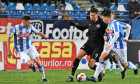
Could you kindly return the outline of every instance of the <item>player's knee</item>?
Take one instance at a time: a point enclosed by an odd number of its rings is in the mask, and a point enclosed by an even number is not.
[[[100,57],[99,60],[100,62],[104,62],[104,58]]]
[[[80,60],[84,57],[81,56],[77,56],[76,58]]]
[[[126,68],[127,68],[128,64],[127,63],[123,63],[122,66]]]
[[[30,61],[28,61],[27,64],[30,68],[31,67],[33,66],[33,63]]]

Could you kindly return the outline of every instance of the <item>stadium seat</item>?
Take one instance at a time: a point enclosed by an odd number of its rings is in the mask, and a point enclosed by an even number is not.
[[[26,9],[24,10],[32,10],[32,5],[30,3],[26,3],[24,8]]]
[[[50,4],[49,8],[51,9],[49,10],[55,10],[55,6],[57,5],[53,4]]]
[[[7,6],[4,2],[3,5],[5,10],[7,7]]]
[[[38,3],[34,3],[33,6],[33,10],[40,10],[40,5]]]
[[[24,14],[23,10],[17,10],[17,16],[14,17],[18,18],[21,18],[23,16],[21,15],[25,15]]]
[[[73,19],[74,15],[73,11],[68,11],[68,16],[72,17]]]
[[[8,7],[5,9],[10,10],[15,10],[16,8],[14,3],[9,2]]]
[[[81,10],[80,6],[76,4],[72,4],[72,5],[75,11],[76,10]]]
[[[24,9],[25,7],[25,14],[29,14],[28,15],[32,14],[32,5],[30,3],[26,3]]]
[[[126,11],[123,4],[119,4],[117,10],[120,11]]]
[[[74,10],[71,4],[66,4],[65,10]]]
[[[34,3],[33,5],[33,9],[34,13],[33,12],[34,16],[33,17],[37,19],[38,17],[39,19],[40,11],[40,5],[38,3]]]
[[[49,8],[47,4],[45,3],[44,2],[41,6],[41,10],[48,10]]]
[[[17,3],[16,8],[18,10],[24,10],[24,7],[22,3]]]
[[[9,10],[8,13],[8,15],[9,13],[8,18],[12,18],[15,17],[16,13],[14,10]]]
[[[118,3],[125,4],[126,4],[131,0],[118,0]]]
[[[72,1],[70,0],[65,0],[65,2],[72,4]]]
[[[112,4],[110,6],[111,11],[112,10],[117,11],[117,9],[116,5]]]
[[[88,11],[84,11],[80,13],[80,19],[85,20],[86,20],[87,12]]]

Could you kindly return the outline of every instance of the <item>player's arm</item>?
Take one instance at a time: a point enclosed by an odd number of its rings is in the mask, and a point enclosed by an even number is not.
[[[41,32],[38,32],[38,35],[42,36],[43,38],[48,39],[49,37],[45,35]]]
[[[131,28],[132,27],[128,24],[127,23],[126,28],[127,28],[125,37],[124,38],[125,42],[126,41],[128,40]]]
[[[10,48],[10,41],[11,37],[8,36],[7,41],[7,52],[8,50],[7,56],[10,58],[12,54]]]
[[[32,32],[34,32],[41,36],[42,37],[46,39],[48,39],[48,36],[44,35],[41,31],[40,33],[38,29],[36,29],[32,24],[31,27],[32,25],[31,29],[32,27]]]
[[[88,28],[88,25],[86,21],[86,25],[85,23],[82,27],[82,25],[78,25],[78,23],[72,22],[70,22],[70,25],[74,26],[78,29],[83,31],[84,30]]]
[[[127,41],[130,33],[131,27],[129,24],[123,22],[119,22],[124,30],[125,28],[126,30],[126,34],[124,38],[124,41]]]
[[[11,30],[9,35],[7,39],[7,49],[8,51],[7,56],[10,58],[12,54],[10,48],[10,41],[11,37],[15,34],[15,28],[14,26]]]
[[[116,22],[115,24],[114,22],[114,37],[113,38],[105,48],[105,50],[107,50],[112,47],[119,37],[119,27]]]

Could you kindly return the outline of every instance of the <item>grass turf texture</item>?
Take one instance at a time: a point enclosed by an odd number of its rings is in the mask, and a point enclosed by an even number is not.
[[[23,71],[18,70],[20,71],[0,71],[0,84],[45,84],[42,81],[41,75],[39,71],[37,69],[37,72],[27,71],[21,70]],[[97,82],[96,84],[140,84],[140,74],[136,75],[134,75],[134,71],[129,69],[127,69],[126,73],[126,77],[123,79],[121,79],[121,73],[119,69],[119,74],[115,74],[115,70],[111,71],[110,72],[107,68],[105,76],[101,82]],[[67,82],[65,81],[68,76],[70,75],[71,71],[72,70],[45,70],[46,77],[49,81],[49,83],[47,84],[85,84],[94,83],[89,81],[82,82],[78,82],[76,79],[76,75],[74,77],[74,82]],[[85,76],[91,77],[93,75],[94,71],[90,70],[77,70],[76,73],[83,72],[87,75]]]

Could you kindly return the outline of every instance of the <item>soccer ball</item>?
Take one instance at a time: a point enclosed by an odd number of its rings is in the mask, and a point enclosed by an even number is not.
[[[81,73],[81,72],[77,74],[76,77],[77,81],[80,82],[84,82],[86,80],[86,76],[85,73]]]

